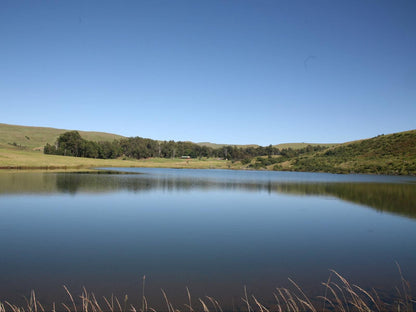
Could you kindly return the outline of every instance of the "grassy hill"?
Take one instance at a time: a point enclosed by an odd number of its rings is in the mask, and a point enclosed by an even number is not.
[[[255,148],[260,146],[259,145],[253,144],[240,145],[232,144],[219,144],[207,142],[199,142],[195,144],[197,144],[201,146],[204,146],[216,149],[226,146],[235,146],[240,148],[244,148],[253,147]]]
[[[275,145],[272,146],[281,149],[288,148],[295,149],[295,150],[307,147],[308,145],[315,146],[323,146],[330,147],[335,146],[340,144],[338,143],[283,143]],[[256,144],[237,145],[231,144],[219,144],[207,142],[198,142],[196,144],[213,148],[219,148],[230,145],[239,147],[240,148],[244,148],[253,147],[255,148],[260,146]]]
[[[35,150],[42,150],[46,143],[54,144],[58,136],[69,130],[44,127],[36,127],[11,125],[0,123],[0,144],[7,146],[15,146]],[[116,139],[122,138],[122,136],[103,132],[95,132],[79,131],[80,135],[85,139],[95,141],[112,141]]]
[[[340,173],[364,173],[414,175],[416,174],[416,130],[408,131],[386,135],[382,135],[369,139],[345,143],[319,152],[307,155],[302,155],[290,160],[286,165],[286,169],[298,171],[313,171]]]
[[[17,146],[30,149],[42,149],[47,143],[54,144],[58,136],[67,131],[73,130],[51,128],[47,127],[38,127],[28,126],[12,125],[0,123],[0,144]],[[123,138],[123,136],[102,132],[81,131],[77,130],[84,139],[95,141],[112,141],[115,139]],[[273,146],[280,149],[285,148],[300,149],[309,145],[316,146],[314,145],[329,146],[327,147],[338,145],[333,143],[284,143]],[[196,144],[213,148],[218,148],[231,145],[242,148],[253,147],[255,148],[260,146],[256,144],[235,145],[233,144],[219,144],[207,142],[198,142]]]
[[[320,146],[331,147],[339,145],[339,143],[281,143],[283,144],[272,145],[275,147],[280,149],[289,148],[290,148],[295,150],[304,148],[310,145],[311,146]]]
[[[178,163],[174,160],[160,160],[156,159],[136,161],[114,160],[107,161],[81,158],[67,158],[60,156],[45,155],[40,152],[46,143],[53,144],[59,135],[69,130],[60,129],[9,125],[0,123],[0,168],[79,168],[103,166],[122,166],[171,167],[182,168],[186,167],[199,168],[259,169],[339,173],[363,173],[401,175],[416,175],[416,130],[378,136],[374,138],[338,144],[318,144],[298,143],[282,144],[276,145],[279,149],[290,148],[297,151],[288,156],[275,156],[271,159],[264,157],[258,157],[248,162],[237,161],[216,163],[192,160],[192,162]],[[107,133],[79,131],[83,138],[93,141],[111,141],[122,138],[122,136]],[[325,150],[307,152],[306,145],[321,145],[328,146]],[[214,147],[220,147],[224,145],[208,143],[200,143],[198,144]],[[240,145],[241,148],[249,145]]]

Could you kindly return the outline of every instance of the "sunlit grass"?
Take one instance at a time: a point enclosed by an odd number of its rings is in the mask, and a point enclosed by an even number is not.
[[[42,149],[47,143],[54,144],[58,136],[69,130],[44,127],[33,127],[27,126],[11,125],[0,123],[0,144],[7,145],[15,144],[24,147],[29,150],[36,149]],[[94,141],[112,141],[123,137],[119,135],[101,132],[83,131],[79,131],[83,138]]]
[[[5,170],[39,170],[70,171],[100,167],[144,167],[167,168],[214,169],[241,169],[238,165],[226,160],[212,158],[192,159],[181,159],[177,158],[173,159],[160,158],[138,159],[99,159],[76,157],[53,155],[46,155],[41,152],[9,147],[0,144],[0,169]]]

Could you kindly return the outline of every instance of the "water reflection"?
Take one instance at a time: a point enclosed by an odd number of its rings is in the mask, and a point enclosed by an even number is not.
[[[202,191],[225,190],[236,190],[248,192],[261,192],[290,194],[300,196],[320,196],[335,197],[342,200],[370,207],[382,212],[388,212],[416,219],[416,184],[410,183],[368,182],[339,182],[317,182],[296,180],[292,181],[277,179],[249,179],[242,175],[239,179],[235,177],[227,177],[223,175],[201,177],[200,175],[182,175],[162,174],[160,170],[153,174],[101,174],[95,173],[89,174],[67,173],[9,173],[0,175],[0,195],[15,194],[92,193],[103,193],[127,191],[132,192],[167,191],[184,192],[194,190]]]
[[[208,294],[222,301],[241,297],[242,285],[248,285],[253,292],[273,302],[272,290],[277,286],[286,286],[287,277],[293,277],[312,295],[322,295],[317,287],[328,278],[328,269],[333,268],[364,288],[374,287],[389,290],[397,276],[393,261],[398,261],[405,270],[406,277],[412,281],[416,280],[415,262],[416,252],[415,203],[415,185],[410,178],[396,178],[373,176],[346,176],[294,173],[141,169],[142,174],[115,174],[29,173],[0,174],[0,299],[15,302],[31,289],[37,290],[41,302],[61,301],[59,296],[67,296],[59,286],[65,284],[72,289],[81,289],[82,285],[100,295],[128,294],[131,299],[138,295],[138,278],[146,274],[151,282],[146,289],[149,302],[159,302],[161,287],[180,303],[186,302],[185,286],[189,286],[196,298]],[[410,218],[400,218],[390,214],[382,214],[350,203],[355,203],[383,211],[393,212]]]

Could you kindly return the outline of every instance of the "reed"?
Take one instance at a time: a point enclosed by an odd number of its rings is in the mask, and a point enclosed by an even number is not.
[[[268,306],[262,304],[254,295],[250,295],[244,285],[242,301],[244,308],[236,311],[249,312],[301,312],[305,311],[316,312],[387,312],[391,311],[404,312],[415,312],[416,301],[412,296],[409,282],[404,279],[399,265],[397,265],[400,274],[401,282],[400,288],[396,287],[397,296],[383,302],[377,292],[373,289],[369,291],[351,283],[338,273],[332,270],[328,280],[322,284],[324,288],[324,295],[313,298],[309,298],[297,283],[289,279],[294,289],[278,288],[274,293],[275,303]],[[122,301],[114,296],[97,299],[95,295],[83,288],[82,293],[78,298],[74,297],[66,286],[63,286],[70,303],[51,304],[51,309],[47,309],[37,300],[35,292],[31,291],[30,298],[26,299],[26,306],[18,306],[6,301],[0,303],[0,312],[45,312],[49,311],[88,312],[159,312],[148,304],[144,291],[145,283],[145,277],[143,277],[141,299],[137,300],[136,306],[128,302],[127,294]],[[207,296],[193,301],[190,291],[186,288],[188,303],[175,307],[164,290],[161,290],[163,300],[166,306],[166,312],[224,312],[220,303],[214,298]]]

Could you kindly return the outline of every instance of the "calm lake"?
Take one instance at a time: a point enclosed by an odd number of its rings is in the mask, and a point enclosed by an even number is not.
[[[375,288],[386,295],[401,283],[395,261],[399,262],[405,277],[414,285],[416,278],[416,178],[360,175],[340,175],[308,173],[247,171],[125,168],[123,173],[0,173],[0,301],[20,302],[33,288],[41,302],[59,301],[66,297],[62,284],[67,286],[77,296],[83,285],[98,296],[129,295],[133,304],[140,300],[142,277],[146,274],[146,295],[151,307],[163,306],[161,287],[177,306],[187,302],[186,286],[194,298],[210,295],[219,300],[224,306],[239,305],[245,284],[250,294],[254,294],[265,303],[272,302],[275,287],[289,287],[288,277],[292,278],[311,296],[324,295],[321,283],[328,279],[330,269],[334,269],[352,282],[368,289]]]

